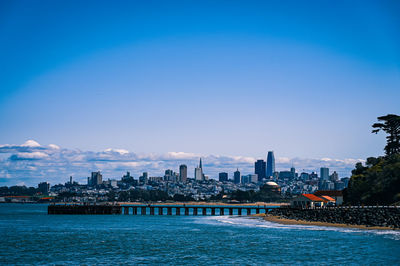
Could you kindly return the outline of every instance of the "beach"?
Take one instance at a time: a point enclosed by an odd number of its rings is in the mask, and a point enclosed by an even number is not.
[[[344,224],[334,223],[321,222],[311,221],[299,220],[282,218],[278,216],[262,214],[257,214],[259,215],[253,215],[259,217],[263,217],[265,221],[276,223],[288,225],[299,225],[320,226],[338,227],[345,228],[362,229],[365,230],[397,230],[390,227],[369,226],[361,225]]]

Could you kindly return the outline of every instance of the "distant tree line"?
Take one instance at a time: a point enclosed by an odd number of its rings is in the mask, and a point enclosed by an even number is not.
[[[353,205],[361,204],[376,205],[374,204],[384,205],[396,203],[400,203],[400,116],[390,114],[377,119],[381,122],[373,124],[373,128],[372,133],[377,133],[382,130],[387,134],[386,138],[387,142],[385,148],[385,156],[367,158],[365,166],[361,163],[357,163],[350,179],[348,188],[344,190],[344,197],[345,203]]]
[[[172,198],[173,201],[182,202],[195,201],[195,200],[192,196],[188,195],[187,196],[180,194],[175,194]]]
[[[6,187],[8,186],[4,186],[0,187],[0,196],[32,196],[38,193],[39,191],[38,189],[33,187],[19,186],[14,186]]]

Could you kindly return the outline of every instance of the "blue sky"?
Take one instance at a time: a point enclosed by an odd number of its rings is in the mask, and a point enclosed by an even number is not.
[[[21,144],[32,139],[43,145],[56,144],[64,149],[100,153],[109,148],[124,149],[134,153],[161,154],[180,152],[206,156],[236,156],[264,158],[268,150],[274,150],[277,157],[290,158],[333,158],[338,160],[357,159],[383,154],[384,136],[370,134],[371,124],[381,115],[400,112],[400,5],[398,1],[86,1],[14,1],[2,0],[0,6],[0,144]],[[10,157],[21,151],[8,149],[0,162],[5,183],[11,183],[24,177],[50,178],[44,163],[30,172],[20,171]],[[106,172],[107,164],[100,169]]]

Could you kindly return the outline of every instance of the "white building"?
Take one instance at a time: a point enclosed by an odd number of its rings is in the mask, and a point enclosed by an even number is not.
[[[257,183],[258,181],[258,174],[251,174],[250,177],[250,182],[253,183]]]
[[[198,167],[195,168],[195,180],[200,181],[206,180],[205,179],[205,177],[203,173],[202,166],[202,161],[200,157],[200,162]]]
[[[297,197],[291,200],[291,206],[294,207],[310,208],[321,207],[324,205],[325,200],[312,194],[302,194]]]
[[[196,167],[195,170],[195,174],[194,172],[195,178],[195,180],[200,181],[204,180],[203,179],[203,175],[202,170],[200,167]]]

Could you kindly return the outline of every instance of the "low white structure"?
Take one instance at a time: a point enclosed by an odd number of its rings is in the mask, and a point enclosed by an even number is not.
[[[301,195],[291,200],[291,207],[311,208],[319,207],[323,207],[325,202],[325,200],[312,194],[301,194]]]

